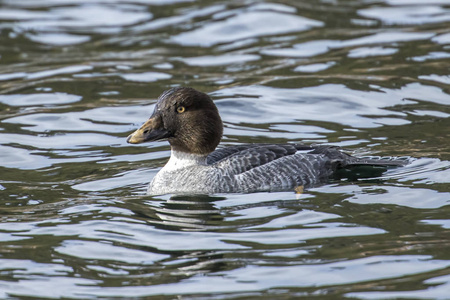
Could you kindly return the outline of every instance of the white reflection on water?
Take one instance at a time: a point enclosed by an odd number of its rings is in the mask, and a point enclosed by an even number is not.
[[[285,57],[308,57],[315,56],[329,52],[334,49],[338,49],[359,46],[382,44],[391,44],[395,47],[395,43],[428,39],[434,36],[434,33],[420,32],[388,31],[390,32],[382,32],[368,35],[356,38],[339,41],[340,40],[319,40],[309,41],[299,44],[294,44],[292,47],[288,48],[264,49],[260,51],[262,54]],[[350,51],[349,56],[351,57],[356,54],[362,55],[361,50],[365,52],[365,57],[370,56],[385,55],[392,54],[398,51],[396,48],[388,48],[384,49],[379,47],[360,47],[359,50],[355,49]]]
[[[239,249],[249,249],[251,248],[240,243],[255,243],[267,245],[279,245],[300,244],[307,240],[331,237],[342,237],[384,234],[384,230],[352,224],[338,223],[312,223],[311,228],[293,229],[280,229],[275,231],[255,230],[250,229],[239,232],[203,232],[191,231],[187,233],[182,231],[169,231],[144,224],[138,224],[134,222],[128,222],[127,219],[121,220],[96,220],[84,221],[77,224],[54,224],[56,226],[34,227],[26,232],[15,234],[29,236],[49,235],[56,236],[76,236],[83,239],[100,240],[106,240],[112,242],[125,243],[130,245],[151,247],[163,251],[193,251]]]
[[[222,100],[216,101],[225,122],[239,123],[244,117],[253,123],[264,123],[291,122],[297,120],[315,120],[328,121],[337,120],[342,124],[358,128],[369,128],[378,127],[384,124],[391,124],[395,121],[397,125],[410,123],[403,118],[404,113],[393,111],[388,111],[388,108],[399,104],[406,105],[415,103],[415,101],[406,99],[415,99],[440,103],[448,103],[448,95],[438,88],[415,83],[411,83],[398,90],[393,89],[379,88],[379,91],[352,91],[344,86],[330,84],[300,89],[279,89],[262,86],[251,86],[223,89],[214,93],[213,96],[226,97],[233,97],[234,101],[240,100],[240,105],[248,107],[244,109],[228,105],[222,105]],[[267,114],[261,119],[261,113],[274,111],[278,113]],[[373,116],[385,116],[387,113],[393,117],[374,118]],[[284,109],[278,110],[281,102]]]
[[[84,43],[92,39],[89,37],[91,36],[75,35],[63,33],[37,33],[35,34],[27,34],[28,38],[33,41],[45,44],[59,46],[65,46]]]
[[[91,260],[109,260],[126,262],[132,264],[138,264],[143,265],[152,264],[156,261],[169,257],[169,255],[159,254],[146,251],[131,249],[126,249],[108,242],[87,241],[73,240],[65,240],[60,247],[55,248],[55,251],[62,254]]]
[[[108,297],[112,295],[116,297],[160,295],[176,288],[176,294],[197,294],[199,290],[205,293],[220,293],[232,291],[236,292],[257,291],[280,287],[298,287],[354,284],[368,281],[398,278],[418,273],[442,270],[450,265],[447,261],[439,260],[433,260],[430,256],[420,255],[399,255],[395,256],[378,256],[356,259],[351,261],[326,263],[317,265],[297,265],[278,267],[259,265],[249,266],[229,271],[223,271],[213,275],[206,276],[202,274],[198,276],[193,276],[190,280],[167,284],[145,285],[129,287],[92,287],[96,281],[70,277],[63,278],[59,276],[70,271],[55,264],[41,264],[30,262],[23,266],[25,270],[20,273],[30,276],[33,270],[38,270],[45,267],[53,269],[58,276],[52,279],[53,286],[49,289],[48,281],[38,274],[31,276],[32,280],[24,280],[20,283],[21,287],[18,291],[16,282],[12,282],[2,293],[8,293],[33,296],[36,292],[43,297],[69,297],[80,298],[88,296],[99,296]],[[376,293],[361,293],[371,299],[370,295],[380,296],[384,295],[404,295],[404,291],[395,293],[378,292]],[[432,279],[428,284],[447,282],[446,277]],[[439,290],[436,294],[438,299],[442,299],[443,290]],[[418,292],[411,292],[412,296]],[[355,292],[354,296],[360,294]],[[181,268],[180,273],[184,272]]]
[[[92,161],[97,161],[103,157],[101,153],[95,151],[82,153],[72,152],[66,155],[69,158],[49,158],[46,153],[42,153],[41,151],[33,150],[28,150],[19,148],[0,145],[0,158],[2,161],[2,167],[26,170],[35,170],[50,167],[57,164],[70,163],[80,163]],[[15,142],[19,142],[19,140],[15,140]]]
[[[294,69],[295,72],[312,73],[320,72],[321,71],[326,70],[335,65],[337,63],[333,62],[328,62],[326,63],[315,64],[303,65],[299,66]]]
[[[418,62],[421,62],[429,60],[447,59],[450,58],[450,54],[446,52],[429,52],[427,55],[419,56],[412,57],[411,60]]]
[[[345,295],[361,299],[395,299],[400,298],[423,299],[434,299],[438,300],[440,299],[444,300],[448,299],[448,293],[450,289],[450,275],[446,275],[444,276],[440,276],[425,280],[423,283],[426,285],[425,288],[409,291],[403,291],[399,292],[393,291],[367,292],[361,292],[349,293]]]
[[[159,80],[170,79],[172,76],[169,74],[158,72],[144,72],[142,73],[129,73],[121,75],[121,77],[125,79],[130,81],[143,82],[153,82]]]
[[[225,54],[227,55],[213,56],[202,56],[185,58],[181,58],[178,60],[182,61],[188,65],[193,66],[218,66],[232,64],[240,63],[244,63],[250,61],[254,61],[260,59],[260,56],[256,55],[247,55],[243,54],[241,55],[237,54],[235,55]]]
[[[428,209],[439,208],[448,205],[450,202],[450,193],[443,192],[443,193],[428,189],[388,186],[380,186],[376,189],[360,187],[354,187],[352,192],[354,195],[345,199],[348,201],[360,204],[392,204],[409,207],[423,209]],[[335,192],[348,192],[348,189],[341,189],[340,187],[336,187]],[[420,201],[416,201],[413,199],[420,199]]]
[[[436,74],[433,74],[429,75],[421,75],[420,74],[419,79],[429,80],[441,83],[448,84],[450,85],[450,75],[444,76],[446,75],[442,76]]]
[[[396,7],[373,7],[366,9],[362,9],[358,11],[358,14],[364,17],[381,20],[384,24],[395,25],[418,24],[450,22],[450,10],[441,6],[433,5],[427,1],[427,5],[412,5],[408,6],[408,1],[401,1],[397,4],[403,4]],[[440,4],[448,4],[448,0]]]
[[[33,80],[45,78],[63,74],[74,74],[93,69],[93,66],[83,65],[75,65],[73,66],[68,66],[60,68],[54,69],[46,69],[45,71],[27,72],[20,72],[1,74],[0,77],[0,81],[5,80],[9,80],[14,79],[23,78],[27,80]],[[36,97],[39,97],[39,94],[35,94]],[[50,98],[55,96],[49,95]],[[28,95],[23,95],[21,96],[25,97]],[[55,94],[58,95],[58,93]]]
[[[16,30],[28,30],[32,29],[36,31],[48,32],[51,31],[63,31],[62,28],[68,28],[72,30],[87,30],[89,32],[98,32],[111,33],[120,31],[120,27],[134,24],[148,20],[152,18],[152,14],[145,10],[145,6],[114,5],[106,6],[108,5],[87,4],[80,6],[70,6],[52,7],[45,11],[22,10],[17,8],[13,9],[2,9],[0,13],[0,20],[16,20],[13,26]],[[39,36],[33,37],[40,42],[45,42],[45,39],[39,40]],[[63,36],[63,39],[68,38]],[[59,36],[52,36],[57,38]]]
[[[258,36],[270,35],[302,31],[315,27],[323,26],[322,22],[305,18],[304,17],[287,14],[282,14],[277,12],[261,11],[251,11],[238,14],[223,21],[217,21],[206,26],[189,32],[182,33],[176,36],[172,37],[172,41],[181,45],[198,46],[206,47],[217,44],[227,42]]]
[[[357,58],[359,58],[371,56],[381,56],[390,55],[394,54],[398,52],[398,49],[393,48],[373,47],[361,47],[352,50],[349,52],[348,57]]]
[[[446,33],[444,34],[438,35],[432,38],[432,42],[433,41],[440,44],[450,44],[450,33]]]
[[[448,0],[339,1],[292,1],[285,4],[235,1],[105,0],[4,0],[0,2],[0,176],[0,268],[2,276],[0,298],[28,296],[38,298],[154,297],[220,298],[260,296],[271,298],[355,297],[362,298],[448,298],[448,215],[450,166],[446,147],[449,115],[448,74]],[[187,84],[212,94],[225,122],[225,137],[222,145],[252,142],[313,142],[339,144],[369,155],[378,152],[417,157],[408,166],[387,172],[380,178],[361,181],[337,181],[296,194],[292,192],[218,195],[211,197],[144,196],[148,182],[170,155],[167,142],[128,146],[125,136],[148,118],[158,95],[167,88]]]
[[[0,103],[6,104],[10,106],[18,106],[22,107],[27,106],[54,105],[59,104],[66,104],[76,102],[81,100],[83,98],[80,96],[67,94],[65,93],[40,93],[38,94],[22,94],[4,95],[0,95]]]
[[[340,41],[334,40],[315,40],[299,44],[294,44],[292,48],[270,49],[263,49],[260,53],[267,55],[293,57],[309,57],[314,56],[328,52],[332,47],[340,44]]]

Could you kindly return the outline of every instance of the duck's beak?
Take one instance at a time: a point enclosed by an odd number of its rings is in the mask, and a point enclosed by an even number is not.
[[[148,120],[138,129],[135,132],[128,136],[127,141],[128,143],[135,144],[151,141],[154,141],[170,137],[170,133],[164,127],[160,116],[157,115],[152,117]]]

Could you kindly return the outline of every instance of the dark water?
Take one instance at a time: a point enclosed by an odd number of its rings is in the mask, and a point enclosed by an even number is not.
[[[325,1],[265,1],[63,0],[0,0],[0,298],[19,299],[62,298],[66,299],[119,298],[174,299],[247,299],[257,297],[268,299],[400,299],[450,299],[450,2],[445,0]],[[308,142],[340,145],[354,154],[408,156],[415,158],[410,166],[388,172],[383,178],[354,182],[332,182],[297,195],[293,192],[219,195],[197,197],[145,196],[146,185],[170,155],[166,141],[135,146],[126,144],[125,137],[148,117],[159,94],[168,87],[187,85],[212,94],[226,125],[222,145],[253,142]]]

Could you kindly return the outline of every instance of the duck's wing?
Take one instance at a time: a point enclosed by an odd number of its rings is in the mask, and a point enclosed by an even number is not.
[[[345,178],[352,180],[362,178],[371,178],[381,175],[390,166],[404,165],[404,161],[400,162],[396,159],[390,160],[369,157],[361,158],[351,156],[341,151],[340,147],[325,145],[315,145],[311,146],[305,145],[286,144],[282,145],[245,145],[240,148],[222,149],[211,158],[221,158],[210,165],[225,171],[226,176],[219,180],[213,179],[224,183],[224,191],[234,185],[239,185],[239,190],[244,192],[263,191],[277,191],[300,186],[313,186],[317,184],[326,182],[333,175],[336,179]]]
[[[235,169],[235,174],[239,174],[281,158],[293,155],[299,151],[309,152],[315,150],[314,146],[298,144],[247,144],[245,145],[237,145],[219,149],[211,153],[207,158],[207,163],[211,165],[214,164],[224,163],[232,165],[234,171]]]
[[[237,153],[239,153],[248,149],[257,147],[259,145],[257,144],[244,144],[240,145],[235,145],[217,149],[211,153],[207,156],[207,164],[213,164],[221,160]]]
[[[207,163],[211,165],[214,164],[226,164],[230,166],[229,170],[233,170],[233,174],[239,174],[267,164],[281,158],[292,156],[295,154],[303,154],[295,156],[299,159],[299,164],[305,163],[301,157],[308,156],[309,163],[314,164],[319,163],[329,162],[329,171],[334,171],[341,168],[350,168],[363,165],[370,166],[380,166],[384,167],[391,166],[401,166],[406,164],[405,159],[370,157],[355,157],[343,152],[341,148],[337,146],[327,145],[280,144],[247,144],[245,145],[238,145],[219,149],[211,153],[207,158]]]

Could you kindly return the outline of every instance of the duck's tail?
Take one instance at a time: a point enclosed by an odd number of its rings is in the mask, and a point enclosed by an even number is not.
[[[410,157],[389,157],[373,156],[355,157],[343,152],[341,148],[334,146],[315,146],[313,152],[323,154],[330,158],[332,162],[332,167],[334,171],[334,177],[338,179],[343,178],[347,178],[351,180],[355,180],[359,178],[368,178],[377,177],[389,169],[404,166],[410,162]]]
[[[373,156],[355,157],[351,156],[351,159],[346,160],[346,164],[342,166],[345,167],[350,166],[367,165],[374,166],[395,167],[399,167],[404,166],[409,163],[409,157],[393,157],[389,156],[385,157],[377,156]]]
[[[381,176],[385,172],[390,169],[404,166],[409,163],[410,158],[406,157],[381,157],[377,156],[355,157],[351,156],[350,159],[347,159],[339,163],[336,169],[335,174],[336,179],[344,178],[348,178],[350,180],[355,180],[359,178],[372,178]]]

